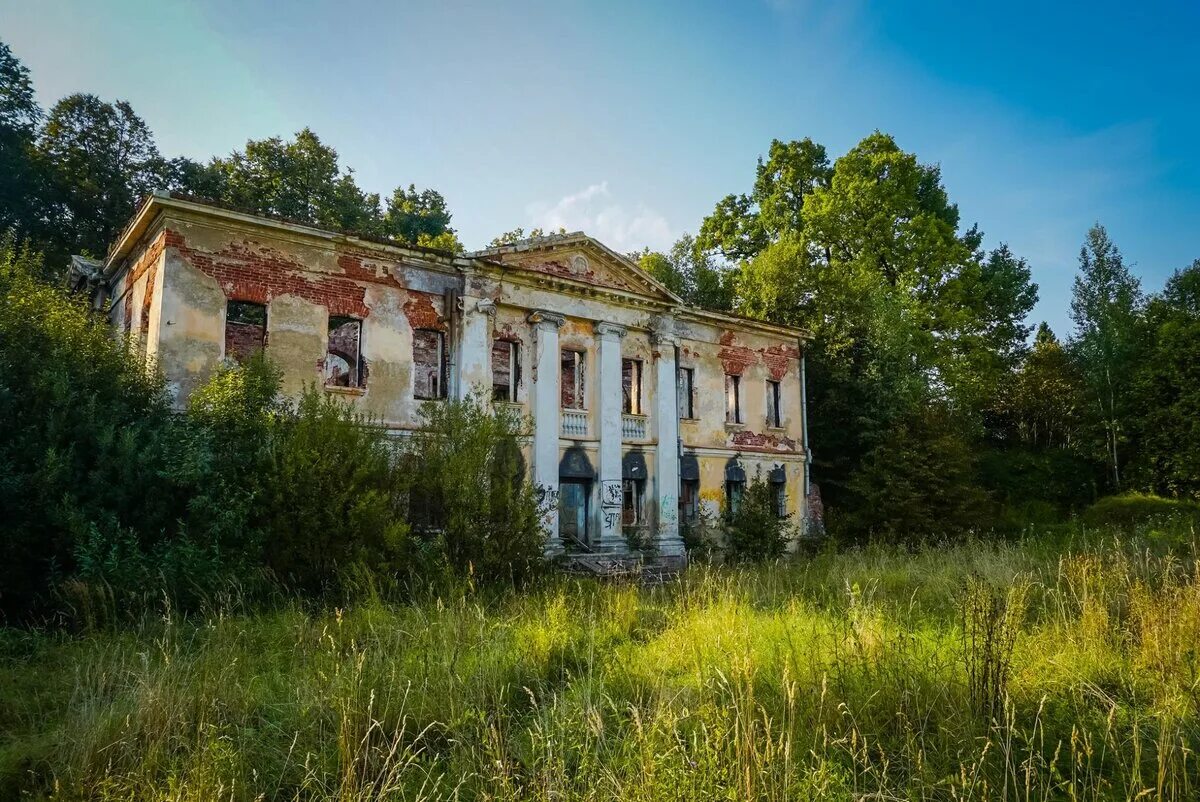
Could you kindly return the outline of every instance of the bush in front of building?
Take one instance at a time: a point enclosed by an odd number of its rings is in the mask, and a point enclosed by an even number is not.
[[[746,486],[736,503],[726,510],[726,554],[732,562],[762,562],[776,559],[784,555],[787,543],[793,535],[790,516],[779,516],[777,497],[772,485],[761,477],[757,477]]]
[[[415,539],[426,552],[440,553],[451,573],[487,581],[520,582],[531,575],[543,561],[545,541],[538,496],[528,476],[518,437],[529,428],[527,422],[513,412],[491,408],[477,392],[460,401],[428,402],[422,409],[422,429],[403,444],[400,465],[409,500],[408,518]]]

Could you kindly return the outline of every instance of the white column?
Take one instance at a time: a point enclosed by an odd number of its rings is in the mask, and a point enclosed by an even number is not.
[[[598,390],[599,394],[599,470],[601,507],[599,549],[606,552],[622,552],[626,550],[621,521],[623,495],[622,490],[622,373],[621,340],[627,331],[623,326],[600,321],[595,327],[599,348]]]
[[[654,352],[656,364],[656,392],[654,420],[656,429],[656,452],[654,484],[654,496],[656,503],[656,536],[659,553],[665,556],[684,556],[684,546],[680,536],[678,519],[679,463],[676,351],[677,339],[669,334],[655,333],[654,338]]]
[[[564,549],[559,537],[558,509],[559,493],[559,439],[561,434],[559,383],[560,356],[559,345],[559,328],[565,321],[561,315],[543,311],[536,311],[529,314],[527,319],[534,327],[535,366],[533,404],[534,419],[533,480],[541,495],[543,527],[546,533],[546,555],[560,554]]]
[[[496,304],[488,298],[464,298],[464,307],[461,334],[459,338],[457,360],[459,375],[455,388],[455,398],[464,399],[474,390],[482,389],[484,400],[490,398],[491,376],[491,321],[496,315]]]

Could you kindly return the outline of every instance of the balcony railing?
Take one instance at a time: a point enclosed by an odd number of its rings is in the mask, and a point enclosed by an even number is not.
[[[562,409],[562,435],[565,437],[573,437],[578,438],[587,437],[588,433],[588,414],[586,410],[568,409]]]
[[[637,441],[646,440],[648,431],[647,420],[645,416],[625,414],[622,417],[622,439],[626,441]]]

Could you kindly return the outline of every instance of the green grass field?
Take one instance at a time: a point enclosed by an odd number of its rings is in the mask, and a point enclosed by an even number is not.
[[[603,799],[945,799],[1200,799],[1200,589],[1196,532],[1179,525],[1170,534],[1154,530],[1031,537],[1019,543],[963,545],[910,552],[880,548],[825,553],[759,569],[692,568],[677,584],[645,589],[555,579],[525,594],[470,594],[409,605],[370,602],[318,614],[288,602],[267,613],[241,614],[235,607],[183,620],[166,614],[74,635],[0,631],[0,798],[128,800]]]

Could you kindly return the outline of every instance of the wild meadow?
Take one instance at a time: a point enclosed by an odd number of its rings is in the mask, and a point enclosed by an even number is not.
[[[204,612],[181,617],[168,608],[130,620],[98,601],[77,633],[4,629],[0,650],[0,797],[62,800],[809,799],[1186,800],[1200,796],[1200,575],[1194,523],[1034,534],[1009,542],[971,542],[909,550],[882,546],[825,551],[758,568],[694,566],[673,582],[649,588],[552,577],[526,592],[456,591],[401,605],[377,598],[338,609],[318,609],[284,599],[266,612],[243,612],[234,594],[211,601]]]

